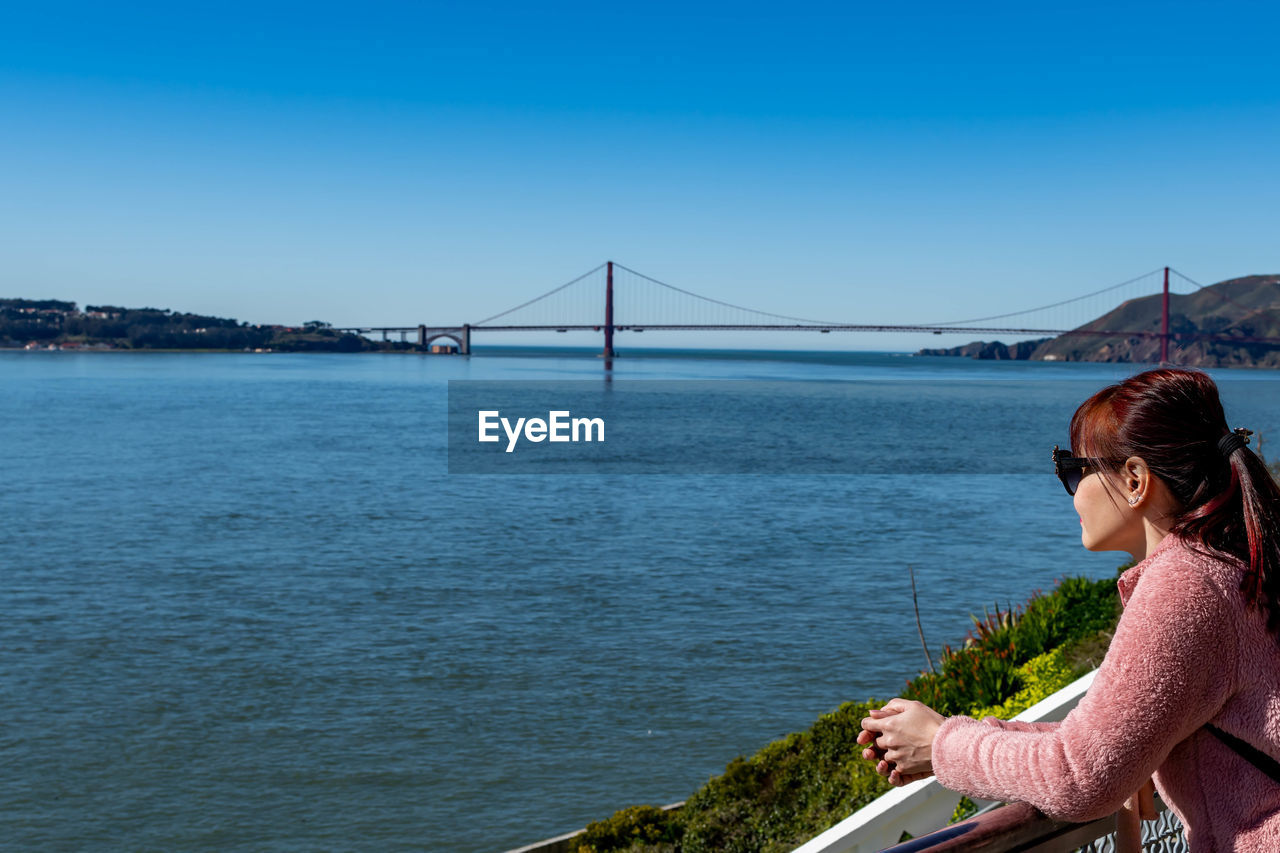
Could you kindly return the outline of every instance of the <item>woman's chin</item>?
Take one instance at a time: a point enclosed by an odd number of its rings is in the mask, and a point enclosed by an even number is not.
[[[1081,540],[1081,544],[1086,550],[1098,552],[1115,549],[1105,547],[1104,543],[1101,543],[1090,537],[1087,532],[1082,531]]]

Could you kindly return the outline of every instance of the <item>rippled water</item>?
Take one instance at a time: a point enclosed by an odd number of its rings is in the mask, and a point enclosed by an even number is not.
[[[925,630],[935,649],[964,635],[969,613],[1049,587],[1062,573],[1111,574],[1124,555],[1084,553],[1070,501],[1051,474],[882,473],[854,476],[464,476],[445,473],[445,382],[449,379],[598,379],[603,365],[592,357],[492,353],[473,356],[3,353],[0,357],[0,444],[5,450],[5,524],[0,527],[0,836],[18,849],[296,850],[336,849],[498,851],[576,828],[625,805],[678,801],[729,762],[850,699],[890,695],[922,666],[905,566],[916,567]],[[1008,434],[1011,471],[1065,438],[1066,420],[1082,397],[1131,370],[1120,366],[990,363],[871,354],[716,358],[675,355],[614,361],[616,379],[825,379],[881,402],[865,413],[906,444],[969,448],[994,433]],[[1280,427],[1280,385],[1272,372],[1218,372],[1233,426]],[[893,400],[918,400],[962,387],[975,406],[915,406],[912,420],[896,419]],[[814,441],[839,441],[842,422],[813,423]]]

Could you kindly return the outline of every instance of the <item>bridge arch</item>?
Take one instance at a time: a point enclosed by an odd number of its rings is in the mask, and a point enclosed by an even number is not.
[[[452,341],[458,346],[461,352],[464,344],[460,335],[447,331],[440,331],[438,332],[429,332],[423,337],[422,346],[427,348],[432,343],[442,338],[446,338]]]

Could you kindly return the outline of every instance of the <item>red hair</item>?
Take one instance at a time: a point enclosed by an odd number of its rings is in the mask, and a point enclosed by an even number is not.
[[[1220,557],[1233,557],[1248,567],[1241,587],[1250,605],[1262,607],[1271,633],[1280,637],[1280,488],[1259,456],[1241,446],[1224,458],[1217,445],[1229,432],[1216,384],[1202,371],[1177,368],[1161,368],[1144,372],[1096,392],[1075,411],[1070,428],[1073,455],[1121,461],[1102,463],[1114,472],[1128,457],[1141,457],[1152,473],[1163,481],[1180,505],[1171,518],[1170,532],[1188,539]]]

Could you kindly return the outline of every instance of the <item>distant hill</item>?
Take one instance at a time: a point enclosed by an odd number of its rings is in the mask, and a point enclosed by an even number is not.
[[[1045,338],[1007,345],[997,341],[991,342],[979,341],[953,348],[929,349],[921,349],[916,355],[949,356],[963,356],[984,360],[1028,360],[1036,348],[1053,339]]]
[[[1280,337],[1280,275],[1251,275],[1220,282],[1189,295],[1170,295],[1170,360],[1179,365],[1206,367],[1248,366],[1261,367],[1280,367],[1280,345],[1227,341],[1198,341],[1175,336],[1210,334],[1244,338],[1255,337]],[[1155,363],[1160,359],[1159,337],[1069,334],[1039,342],[1032,348],[1019,344],[1009,346],[979,342],[945,350],[920,350],[920,355],[966,355],[976,358],[1022,358],[1044,360]],[[1077,328],[1080,332],[1116,330],[1160,332],[1162,295],[1156,294],[1124,302],[1111,311]],[[999,355],[1002,346],[1007,354]]]
[[[227,318],[174,312],[167,309],[88,306],[81,312],[73,301],[0,298],[0,348],[46,349],[106,349],[249,350],[355,352],[370,350],[412,350],[415,345],[397,342],[376,342],[350,333],[340,332],[318,320],[291,327],[272,325],[252,325]]]

